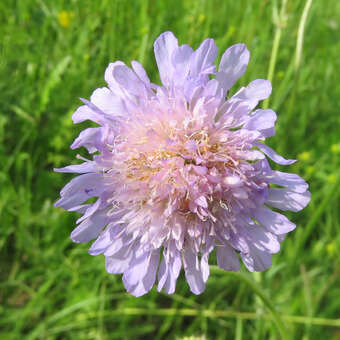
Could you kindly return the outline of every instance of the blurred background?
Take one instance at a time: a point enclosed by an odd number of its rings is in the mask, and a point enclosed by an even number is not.
[[[67,0],[0,0],[0,308],[0,339],[158,339],[243,339],[280,339],[278,324],[283,323],[285,339],[340,339],[340,172],[340,81],[340,1],[336,0],[237,0]],[[86,156],[85,150],[73,151],[68,148],[80,131],[91,123],[73,124],[70,116],[80,104],[79,97],[89,98],[95,88],[104,86],[104,71],[109,62],[137,60],[143,64],[154,82],[159,82],[152,45],[156,37],[165,30],[172,30],[182,43],[187,43],[196,48],[203,39],[210,37],[216,40],[220,56],[229,45],[240,42],[246,43],[251,54],[248,70],[235,89],[257,78],[271,79],[274,92],[266,104],[278,113],[277,134],[267,142],[286,158],[298,158],[298,162],[284,170],[297,173],[309,181],[313,200],[302,213],[288,215],[298,226],[283,243],[281,252],[273,256],[273,267],[264,273],[250,274],[243,267],[241,275],[218,271],[213,267],[205,292],[199,296],[191,294],[182,273],[178,281],[176,293],[169,296],[154,290],[139,299],[126,294],[120,275],[106,274],[103,256],[92,257],[87,254],[88,244],[73,244],[69,237],[78,215],[52,207],[61,189],[73,176],[53,173],[52,169],[74,163],[77,151]]]

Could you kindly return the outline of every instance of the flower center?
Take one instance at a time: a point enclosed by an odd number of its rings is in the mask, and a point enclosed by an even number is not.
[[[137,133],[122,143],[114,154],[123,161],[117,163],[115,167],[120,175],[118,183],[128,191],[134,193],[132,200],[136,205],[153,207],[161,205],[170,214],[175,212],[189,216],[198,216],[201,220],[214,219],[214,214],[220,209],[231,211],[231,206],[236,197],[240,200],[248,199],[248,191],[246,181],[242,181],[240,177],[244,177],[242,168],[244,161],[236,160],[233,154],[233,149],[225,138],[221,141],[218,134],[210,135],[205,129],[197,132],[172,134],[157,132],[150,130],[144,132],[144,137],[138,137]]]

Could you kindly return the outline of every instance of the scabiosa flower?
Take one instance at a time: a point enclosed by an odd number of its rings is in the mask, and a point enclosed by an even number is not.
[[[179,45],[172,32],[166,32],[155,41],[154,49],[162,86],[151,83],[143,67],[136,61],[132,61],[132,69],[119,61],[110,64],[105,72],[106,87],[95,89],[89,101],[82,99],[84,105],[78,108],[72,117],[75,124],[91,119],[100,126],[83,130],[70,148],[85,147],[93,156],[93,160],[82,158],[84,163],[55,170],[81,174],[65,186],[56,205],[68,210],[83,213],[70,237],[75,242],[87,242],[96,238],[89,251],[91,255],[105,254],[107,272],[114,274],[123,273],[124,286],[133,295],[140,296],[148,292],[158,279],[158,291],[163,289],[169,294],[175,291],[176,282],[183,264],[186,279],[192,292],[198,294],[203,293],[209,274],[208,257],[215,247],[218,266],[229,271],[238,271],[240,267],[239,256],[250,271],[262,271],[271,266],[271,256],[278,251],[285,234],[296,227],[286,217],[269,208],[296,211],[303,209],[310,200],[307,183],[297,175],[272,170],[265,155],[278,164],[288,165],[294,162],[283,158],[262,142],[273,135],[276,115],[272,110],[253,109],[272,92],[270,81],[260,79],[253,81],[228,99],[228,90],[245,71],[249,60],[249,52],[244,44],[236,44],[225,50],[217,70],[213,63],[217,55],[217,47],[212,39],[205,40],[195,52],[189,45]],[[95,203],[85,203],[90,197],[98,197]]]

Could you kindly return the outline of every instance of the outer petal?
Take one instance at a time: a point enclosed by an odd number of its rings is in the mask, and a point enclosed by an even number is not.
[[[90,120],[102,125],[104,122],[103,118],[100,113],[95,112],[92,110],[86,105],[82,105],[75,111],[72,117],[72,119],[75,124],[88,120]]]
[[[178,72],[184,73],[187,76],[189,72],[190,61],[190,57],[191,57],[193,53],[193,49],[190,46],[186,45],[182,45],[175,49],[172,55],[172,62],[176,68]]]
[[[109,64],[105,71],[105,72],[104,76],[105,80],[109,86],[109,88],[116,94],[120,96],[118,97],[124,97],[124,96],[117,83],[113,75],[114,69],[119,66],[125,65],[124,63],[120,61],[115,61],[117,62],[111,63]]]
[[[136,73],[140,80],[144,82],[147,87],[151,86],[150,85],[150,82],[149,77],[148,77],[146,72],[142,65],[138,62],[136,61],[132,61],[131,64],[134,71]]]
[[[275,212],[267,208],[263,207],[258,207],[253,213],[254,218],[263,226],[269,231],[277,235],[285,234],[295,229],[295,224],[290,221],[283,215]]]
[[[171,59],[176,71],[176,76],[173,80],[176,86],[183,86],[189,74],[190,66],[190,58],[193,53],[193,51],[191,47],[187,45],[183,45],[175,49],[172,55]]]
[[[262,251],[254,247],[251,247],[249,253],[247,254],[241,253],[241,257],[248,270],[252,272],[255,271],[263,271],[269,268],[272,264],[272,263],[271,259],[272,255],[264,251]]]
[[[108,273],[113,274],[119,274],[125,272],[129,268],[133,255],[133,250],[131,245],[129,246],[125,246],[121,247],[119,251],[117,251],[114,255],[110,256],[105,256],[106,265],[106,269]]]
[[[273,254],[273,253],[277,253],[280,249],[280,244],[277,239],[277,237],[260,226],[249,226],[247,229],[247,237],[249,242],[248,243],[260,250],[263,251]]]
[[[132,294],[137,297],[142,296],[150,290],[154,284],[159,261],[159,249],[144,254],[138,258],[133,259],[130,264],[129,268],[124,272],[123,279],[124,284],[127,290]]]
[[[168,260],[164,254],[164,256],[161,262],[158,274],[158,281],[159,279],[158,288],[159,292],[163,287],[167,293],[171,294],[175,292],[176,282],[180,272],[182,266],[180,254],[179,254],[178,249],[173,256],[169,256]]]
[[[101,171],[98,165],[94,162],[92,161],[88,161],[90,162],[86,162],[79,164],[71,165],[61,168],[56,168],[52,169],[56,172],[67,173],[85,173]]]
[[[76,138],[71,146],[71,149],[75,149],[80,147],[83,146],[87,149],[89,153],[92,153],[98,150],[102,150],[103,146],[103,142],[101,141],[103,128],[102,127],[99,127],[95,128],[88,128],[82,131],[77,138]]]
[[[216,245],[217,265],[221,268],[228,271],[239,271],[240,267],[240,262],[235,250],[227,243],[223,245]]]
[[[303,193],[308,189],[308,185],[301,177],[296,174],[277,171],[273,171],[271,175],[271,176],[266,177],[269,183],[275,184],[277,185],[284,186],[291,190],[299,193]]]
[[[107,205],[101,198],[98,198],[95,203],[89,205],[89,206],[84,213],[82,217],[81,217],[75,222],[78,224],[80,223],[92,215],[98,210],[100,210],[108,206]]]
[[[249,114],[252,109],[247,101],[244,101],[238,98],[232,97],[223,104],[220,108],[218,112],[217,117],[219,123],[226,127],[236,127],[240,126],[249,119]]]
[[[225,94],[235,83],[245,72],[249,61],[249,52],[245,44],[236,44],[227,49],[223,55],[220,62],[219,67],[219,71],[216,76],[216,78],[219,82],[221,88],[223,88]]]
[[[161,80],[164,85],[168,86],[172,80],[172,76],[174,71],[174,68],[171,61],[172,55],[178,46],[178,42],[176,38],[172,32],[165,32],[159,36],[156,40],[154,44],[154,50],[155,56],[159,71]]]
[[[79,98],[85,105],[78,108],[75,112],[72,117],[74,123],[78,123],[82,122],[86,120],[91,120],[101,125],[109,124],[113,124],[113,125],[117,122],[117,118],[113,115],[108,114],[101,109],[95,104],[94,103],[83,98]]]
[[[137,258],[135,253],[129,268],[124,272],[124,278],[123,276],[124,281],[128,282],[131,286],[135,285],[146,275],[148,268],[149,261],[151,256],[151,252],[145,252]]]
[[[112,92],[112,91],[105,87],[101,88],[99,88],[94,91],[91,96],[90,99],[93,104],[101,110],[107,114],[115,117],[124,116],[126,109],[121,99]]]
[[[61,193],[61,197],[55,204],[55,206],[59,206],[67,210],[73,207],[77,206],[85,201],[91,197],[98,196],[105,190],[105,179],[103,175],[98,173],[90,173],[88,174],[80,175],[72,180],[62,189]]]
[[[197,50],[191,55],[190,66],[190,75],[193,77],[198,77],[202,74],[208,75],[206,74],[214,73],[215,67],[213,63],[217,56],[217,47],[213,39],[205,39],[201,44]]]
[[[190,287],[190,289],[193,293],[197,295],[202,293],[205,289],[205,282],[203,278],[203,274],[198,261],[197,255],[190,249],[188,248],[184,250],[183,255],[183,261],[186,279]]]
[[[208,259],[209,261],[209,253],[207,252],[203,254],[201,258],[201,264],[200,262],[201,268],[201,269],[203,276],[202,275],[204,283],[205,281],[206,283],[210,274],[210,269]]]
[[[284,158],[278,154],[271,148],[263,143],[255,142],[254,145],[255,145],[266,155],[275,162],[282,165],[288,165],[292,164],[296,162],[296,160],[288,160]]]
[[[261,134],[265,137],[269,137],[274,136],[275,132],[274,128],[277,117],[275,112],[269,109],[270,110],[265,110],[259,109],[254,112],[252,116],[247,120],[243,127],[249,130],[255,130],[261,132]]]
[[[143,97],[146,98],[147,96],[147,90],[144,82],[142,82],[138,76],[128,67],[125,65],[119,65],[114,68],[113,72],[113,76],[118,84],[120,84],[128,93],[139,97]]]
[[[88,242],[93,239],[97,237],[106,224],[108,223],[110,219],[107,215],[107,208],[102,210],[97,210],[96,212],[86,219],[75,228],[71,234],[72,241],[77,243],[82,242]]]
[[[112,236],[111,238],[112,229],[109,225],[104,231],[102,231],[98,238],[93,242],[89,250],[89,254],[93,256],[96,256],[105,252],[105,251],[112,243]]]
[[[290,210],[296,212],[301,210],[306,207],[310,200],[311,196],[309,190],[303,193],[299,193],[291,191],[286,189],[269,188],[269,194],[268,199],[266,203],[276,208],[283,210]]]
[[[230,238],[228,241],[231,246],[235,249],[239,251],[244,253],[248,253],[249,251],[248,243],[246,239],[247,234],[243,227],[239,225],[238,225],[231,230],[230,231]]]
[[[235,98],[240,99],[247,103],[250,110],[251,110],[256,107],[259,101],[265,99],[270,96],[272,89],[272,87],[270,81],[261,79],[257,79],[257,80],[252,81],[247,87],[243,88],[235,94],[232,98]]]
[[[126,250],[130,249],[133,242],[131,235],[127,235],[123,233],[120,237],[116,237],[112,235],[111,235],[112,243],[108,246],[110,247],[106,248],[105,252],[103,253],[105,257],[111,257],[114,255],[119,258],[118,252],[122,249],[126,251]],[[116,233],[120,234],[118,230],[118,233],[117,229],[119,230],[124,227],[120,227],[122,228],[116,228]]]

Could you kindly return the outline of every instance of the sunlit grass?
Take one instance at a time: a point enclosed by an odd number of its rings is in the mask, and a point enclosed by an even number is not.
[[[340,337],[340,302],[338,289],[340,282],[340,114],[340,84],[338,80],[340,65],[340,2],[336,0],[241,1],[223,0],[131,0],[73,1],[51,0],[1,0],[0,5],[0,241],[0,339],[175,339],[192,335],[209,339],[279,339],[280,330],[287,339],[336,339]],[[284,170],[298,173],[311,183],[312,201],[303,213],[289,215],[299,227],[282,243],[282,251],[273,257],[274,267],[261,274],[227,274],[213,268],[205,293],[199,296],[191,294],[183,277],[179,278],[176,294],[168,296],[153,289],[148,295],[137,299],[126,293],[119,277],[105,273],[103,257],[92,257],[87,254],[88,244],[72,244],[69,237],[77,216],[52,207],[60,189],[70,177],[52,173],[52,168],[75,162],[76,152],[69,150],[69,145],[87,123],[81,127],[72,125],[71,115],[80,104],[79,97],[88,98],[95,87],[104,86],[103,73],[108,63],[118,59],[126,62],[135,59],[144,64],[153,81],[158,81],[152,46],[154,39],[165,30],[173,30],[181,42],[195,46],[206,37],[214,38],[219,46],[219,55],[230,45],[237,42],[246,42],[251,53],[250,66],[239,84],[243,85],[253,79],[270,77],[273,83],[273,94],[266,104],[278,113],[277,135],[268,143],[288,158],[298,158],[298,162]]]

